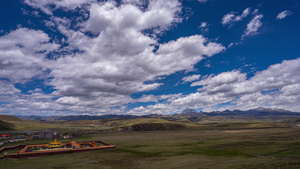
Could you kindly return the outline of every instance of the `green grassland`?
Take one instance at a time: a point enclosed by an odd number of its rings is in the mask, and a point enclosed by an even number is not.
[[[46,156],[14,159],[5,159],[0,161],[0,168],[92,168],[110,168],[114,169],[133,168],[153,168],[157,169],[162,168],[166,169],[181,168],[247,168],[300,168],[300,128],[292,121],[283,122],[277,121],[254,119],[243,119],[231,117],[215,117],[202,119],[178,118],[171,117],[174,119],[150,118],[140,118],[128,120],[122,119],[84,120],[70,122],[62,121],[15,120],[11,118],[8,122],[12,124],[15,131],[24,131],[50,129],[60,133],[75,131],[80,131],[84,132],[84,137],[70,140],[58,140],[62,142],[101,140],[110,144],[116,145],[116,150],[97,151]],[[32,144],[47,143],[51,140],[34,140],[15,143],[9,143],[4,146],[12,146],[18,144]],[[125,130],[135,125],[142,127],[148,126],[152,131],[143,131]],[[171,125],[184,126],[183,128],[174,129]],[[11,150],[6,153],[12,153],[17,150]],[[113,129],[126,129],[124,130],[111,130]],[[173,130],[167,130],[164,128],[170,128]]]
[[[5,159],[0,161],[0,168],[68,168],[111,168],[115,169],[132,168],[153,168],[158,169],[162,168],[166,169],[185,168],[247,168],[300,168],[300,128],[294,127],[281,126],[277,124],[271,125],[271,123],[246,123],[240,122],[224,123],[211,122],[207,123],[199,124],[200,128],[195,128],[183,130],[154,131],[142,132],[121,132],[103,133],[94,131],[94,133],[82,138],[75,140],[77,141],[96,140],[100,139],[105,142],[117,145],[115,150],[96,151],[47,156],[23,158],[17,159]],[[30,144],[50,142],[48,140],[27,141]],[[66,140],[59,140],[64,142]]]
[[[158,118],[138,118],[136,119],[132,119],[128,120],[124,119],[116,119],[94,120],[82,120],[69,122],[65,121],[54,121],[50,122],[32,121],[9,121],[14,125],[16,130],[21,130],[19,131],[28,130],[37,130],[53,128],[68,129],[66,128],[77,129],[102,129],[117,128],[128,127],[133,125],[150,123],[153,124],[177,124],[184,125],[190,129],[211,129],[218,128],[229,129],[252,128],[286,127],[290,127],[295,124],[286,123],[262,121],[258,120],[254,121],[229,120],[231,119],[225,120],[221,120],[213,118],[207,120],[195,122],[190,121],[187,119],[183,120],[181,119],[173,120],[169,120]]]

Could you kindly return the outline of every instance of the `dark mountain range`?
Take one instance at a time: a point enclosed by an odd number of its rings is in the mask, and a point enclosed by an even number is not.
[[[207,113],[206,112],[202,112],[204,115],[209,116],[246,116],[256,117],[265,116],[280,116],[284,115],[295,116],[300,116],[300,113],[296,112],[293,112],[281,109],[276,109],[259,107],[259,108],[247,110],[245,111],[237,110],[229,111],[231,110],[219,111],[215,111]]]
[[[300,113],[296,112],[292,112],[287,110],[280,109],[276,109],[259,107],[259,108],[247,110],[246,111],[238,110],[232,110],[234,111],[227,110],[221,111],[203,112],[197,112],[193,109],[186,109],[181,113],[176,115],[187,116],[195,117],[202,116],[254,116],[252,117],[261,116],[276,116],[283,115],[300,116]]]
[[[18,116],[22,119],[27,120],[44,120],[48,121],[55,120],[69,121],[88,120],[110,119],[114,118],[119,119],[126,119],[147,118],[156,118],[171,119],[179,117],[193,117],[190,119],[201,117],[223,116],[241,116],[257,118],[261,117],[270,116],[300,116],[300,113],[296,112],[293,112],[281,109],[276,109],[259,107],[259,108],[247,110],[246,111],[236,110],[231,111],[229,110],[220,111],[206,112],[198,112],[193,109],[186,109],[182,112],[183,113],[166,116],[168,115],[153,115],[155,114],[142,116],[126,115],[112,115],[114,114],[97,116],[82,115],[74,116],[76,115],[68,116]]]

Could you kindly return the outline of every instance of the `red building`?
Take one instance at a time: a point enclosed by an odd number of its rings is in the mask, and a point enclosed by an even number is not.
[[[10,137],[10,135],[6,134],[2,134],[1,136],[0,134],[0,139],[9,139]]]

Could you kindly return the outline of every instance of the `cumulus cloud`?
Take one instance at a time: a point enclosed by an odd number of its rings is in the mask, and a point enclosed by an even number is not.
[[[208,26],[207,22],[201,22],[201,26],[200,24],[199,28],[204,28]]]
[[[158,102],[158,97],[153,95],[142,95],[142,97],[138,99],[134,100],[137,102]]]
[[[230,29],[235,23],[241,21],[248,16],[252,14],[254,16],[251,21],[247,24],[247,27],[243,34],[241,38],[242,41],[245,37],[254,35],[258,33],[258,30],[262,25],[261,19],[263,18],[263,15],[258,13],[258,9],[255,9],[251,14],[251,8],[246,8],[241,15],[236,15],[235,13],[237,12],[231,12],[223,16],[222,21],[223,26],[228,25]],[[231,43],[227,46],[230,48],[234,45],[238,45],[242,42],[241,41],[239,42]]]
[[[25,3],[51,16],[43,23],[50,28],[61,33],[65,37],[53,40],[45,32],[21,27],[0,37],[0,101],[9,103],[0,105],[0,111],[9,114],[20,112],[24,114],[38,114],[57,115],[57,111],[65,114],[88,113],[92,114],[111,113],[119,114],[125,112],[138,115],[155,113],[160,114],[166,114],[181,111],[183,107],[198,108],[204,108],[204,110],[214,110],[215,105],[231,102],[226,108],[234,109],[247,109],[259,106],[269,106],[299,111],[300,87],[299,71],[300,59],[289,60],[271,66],[267,69],[256,73],[253,77],[249,78],[247,74],[238,70],[234,70],[214,75],[205,76],[200,79],[201,75],[193,75],[182,78],[184,82],[193,82],[191,86],[200,86],[196,93],[185,95],[179,93],[159,96],[149,95],[144,95],[134,100],[129,94],[154,90],[165,84],[156,81],[156,80],[180,71],[194,70],[194,65],[206,58],[222,52],[226,49],[223,45],[209,40],[201,35],[194,35],[180,38],[163,43],[159,43],[159,35],[182,21],[180,15],[182,8],[180,1],[150,1],[145,5],[146,1],[126,0],[119,4],[112,1],[98,3],[92,0],[61,1],[45,0],[40,1],[32,0],[24,0]],[[50,94],[43,93],[41,89],[34,90],[25,95],[15,87],[15,83],[27,83],[34,79],[42,79],[46,85],[54,87],[55,91]],[[248,24],[243,37],[250,36],[257,33],[262,24],[261,20],[264,16],[256,11],[253,18]],[[66,10],[80,9],[86,11],[80,14],[90,13],[77,19],[75,24],[73,19],[54,16],[55,10],[60,8]],[[240,16],[233,12],[223,16],[222,23],[229,26],[247,17],[251,12],[250,8],[246,8]],[[127,111],[126,105],[138,102],[155,102],[155,105],[142,106]],[[199,28],[208,28],[207,22],[202,22]]]
[[[62,39],[53,40],[43,31],[20,28],[0,38],[0,52],[1,58],[0,63],[0,78],[9,80],[10,86],[20,82],[24,83],[37,78],[44,80],[44,84],[52,87],[55,91],[48,95],[36,90],[27,95],[21,94],[16,88],[15,99],[1,109],[32,114],[37,112],[52,114],[62,111],[66,114],[79,113],[122,113],[126,108],[126,104],[138,102],[156,102],[160,100],[173,100],[181,94],[160,96],[145,95],[138,99],[134,99],[129,96],[133,93],[154,90],[164,84],[155,82],[158,79],[172,74],[179,71],[194,69],[194,65],[206,57],[210,57],[225,50],[224,46],[199,35],[184,37],[160,44],[157,38],[163,31],[170,29],[173,25],[181,22],[180,14],[182,7],[180,2],[171,0],[165,1],[159,0],[150,2],[146,5],[140,6],[143,1],[128,0],[120,4],[110,1],[98,3],[92,0],[61,1],[45,0],[40,1],[32,0],[24,0],[25,3],[49,15],[48,19],[43,22],[54,31],[58,31],[63,35]],[[86,11],[79,14],[89,13],[85,19],[80,18],[74,19],[55,16],[53,11],[59,8],[66,10],[80,9]],[[152,107],[157,112],[162,112],[163,106],[156,105]],[[10,94],[2,94],[8,97]]]
[[[37,78],[46,74],[47,74],[47,69],[45,66],[46,55],[53,51],[57,50],[60,45],[50,41],[50,37],[45,33],[41,31],[38,31],[25,28],[20,28],[1,37],[0,38],[0,78],[10,79],[9,80],[14,83],[22,83],[27,81],[34,77]]]
[[[182,78],[183,81],[186,82],[190,82],[195,81],[199,79],[201,75],[190,75],[192,76],[187,76]]]
[[[104,4],[92,4],[90,10],[90,17],[88,21],[86,26],[88,31],[90,31],[95,34],[101,33],[103,31],[109,31],[109,29],[113,27],[121,31],[120,29],[123,29],[123,31],[129,31],[132,29],[137,30],[141,30],[155,28],[160,28],[155,30],[159,31],[167,29],[172,23],[181,21],[181,19],[178,15],[181,10],[181,4],[177,1],[173,1],[169,0],[167,1],[150,1],[146,10],[144,11],[137,6],[130,4],[125,4],[120,7],[118,7],[116,3],[112,1],[107,2]]]
[[[277,15],[276,19],[280,20],[285,18],[285,17],[289,16],[293,14],[293,12],[286,10],[281,12]]]
[[[144,106],[137,107],[128,111],[127,114],[136,115],[140,115],[157,114],[168,114],[170,112],[174,112],[178,111],[178,108],[171,106],[167,104],[157,103],[159,104],[152,105],[146,106],[148,107],[142,107]]]
[[[0,100],[0,102],[5,102],[12,101],[10,97],[11,96],[13,96],[19,94],[21,91],[20,90],[15,88],[13,84],[6,80],[0,80],[0,97],[1,95]]]
[[[111,107],[118,106],[132,102],[156,102],[156,105],[142,106],[126,111],[129,114],[139,115],[150,114],[165,114],[177,112],[181,112],[184,107],[196,108],[204,108],[203,111],[212,111],[217,109],[216,106],[223,103],[232,103],[220,109],[238,109],[245,110],[258,107],[258,106],[287,109],[293,111],[298,111],[300,107],[299,105],[300,97],[300,80],[298,73],[300,70],[300,59],[293,60],[287,60],[271,66],[265,70],[258,72],[251,78],[247,78],[247,74],[236,70],[231,71],[205,77],[198,81],[191,84],[191,86],[200,86],[198,92],[186,95],[176,94],[156,96],[152,95],[144,95],[138,99],[133,99],[127,95],[122,95],[106,93],[107,97],[93,97],[93,99],[86,97],[66,96],[61,97],[55,101],[51,101],[53,97],[42,93],[38,90],[32,91],[32,95],[22,95],[17,93],[21,92],[12,85],[4,84],[14,96],[11,104],[6,104],[1,106],[1,110],[5,110],[8,112],[12,110],[17,110],[23,112],[35,112],[39,111],[46,112],[53,115],[58,111],[68,114],[76,113],[84,113],[88,112],[92,114],[96,114],[100,112],[122,113],[126,107],[121,107],[114,109]],[[7,95],[5,89],[0,95]]]
[[[254,108],[258,106],[270,106],[276,108],[282,108],[294,111],[299,111],[299,105],[296,103],[300,101],[299,90],[300,79],[298,75],[300,68],[300,59],[296,59],[285,61],[279,64],[271,65],[268,69],[258,72],[251,78],[247,79],[247,74],[234,70],[230,72],[226,72],[216,75],[211,75],[199,81],[192,83],[191,86],[202,86],[198,89],[199,92],[181,97],[172,101],[172,105],[180,106],[187,105],[193,107],[211,107],[222,103],[231,102],[235,104],[224,108],[237,109],[241,109],[245,110],[250,108]],[[276,92],[270,92],[274,90]]]
[[[206,22],[201,22],[201,25],[197,28],[201,29],[203,35],[204,34],[205,34],[209,32],[209,24]]]
[[[94,0],[58,0],[60,1],[54,0],[24,0],[24,3],[36,9],[39,9],[46,14],[51,15],[53,15],[53,11],[54,11],[59,8],[61,8],[65,10],[74,10],[74,9],[82,7],[84,4],[88,4],[93,2],[97,2]]]
[[[235,15],[235,12],[231,12],[223,16],[222,20],[222,24],[225,25],[229,25],[230,28],[235,22],[242,21],[243,18],[247,17],[250,13],[251,9],[250,8],[246,8],[241,15]]]
[[[258,30],[262,25],[261,18],[262,20],[263,16],[262,14],[258,14],[260,15],[256,15],[247,25],[247,27],[242,37],[243,38],[247,36],[249,36],[257,34]]]
[[[299,65],[300,59],[295,59],[297,60],[284,61],[280,64],[273,65],[264,71],[258,72],[254,76],[249,79],[246,79],[246,73],[242,73],[238,71],[225,72],[215,76],[210,76],[207,78],[197,82],[192,83],[191,86],[202,86],[201,90],[205,89],[208,94],[220,93],[224,96],[235,97],[244,94],[259,92],[265,90],[278,89],[291,84],[297,84],[300,80],[296,73],[300,68],[297,64]]]

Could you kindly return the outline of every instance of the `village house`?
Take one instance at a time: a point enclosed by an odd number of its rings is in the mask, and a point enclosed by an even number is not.
[[[44,130],[39,132],[38,137],[40,139],[52,139],[55,132],[51,130],[47,129]]]
[[[6,134],[2,134],[1,136],[0,134],[0,139],[9,139],[10,137],[10,135]]]

